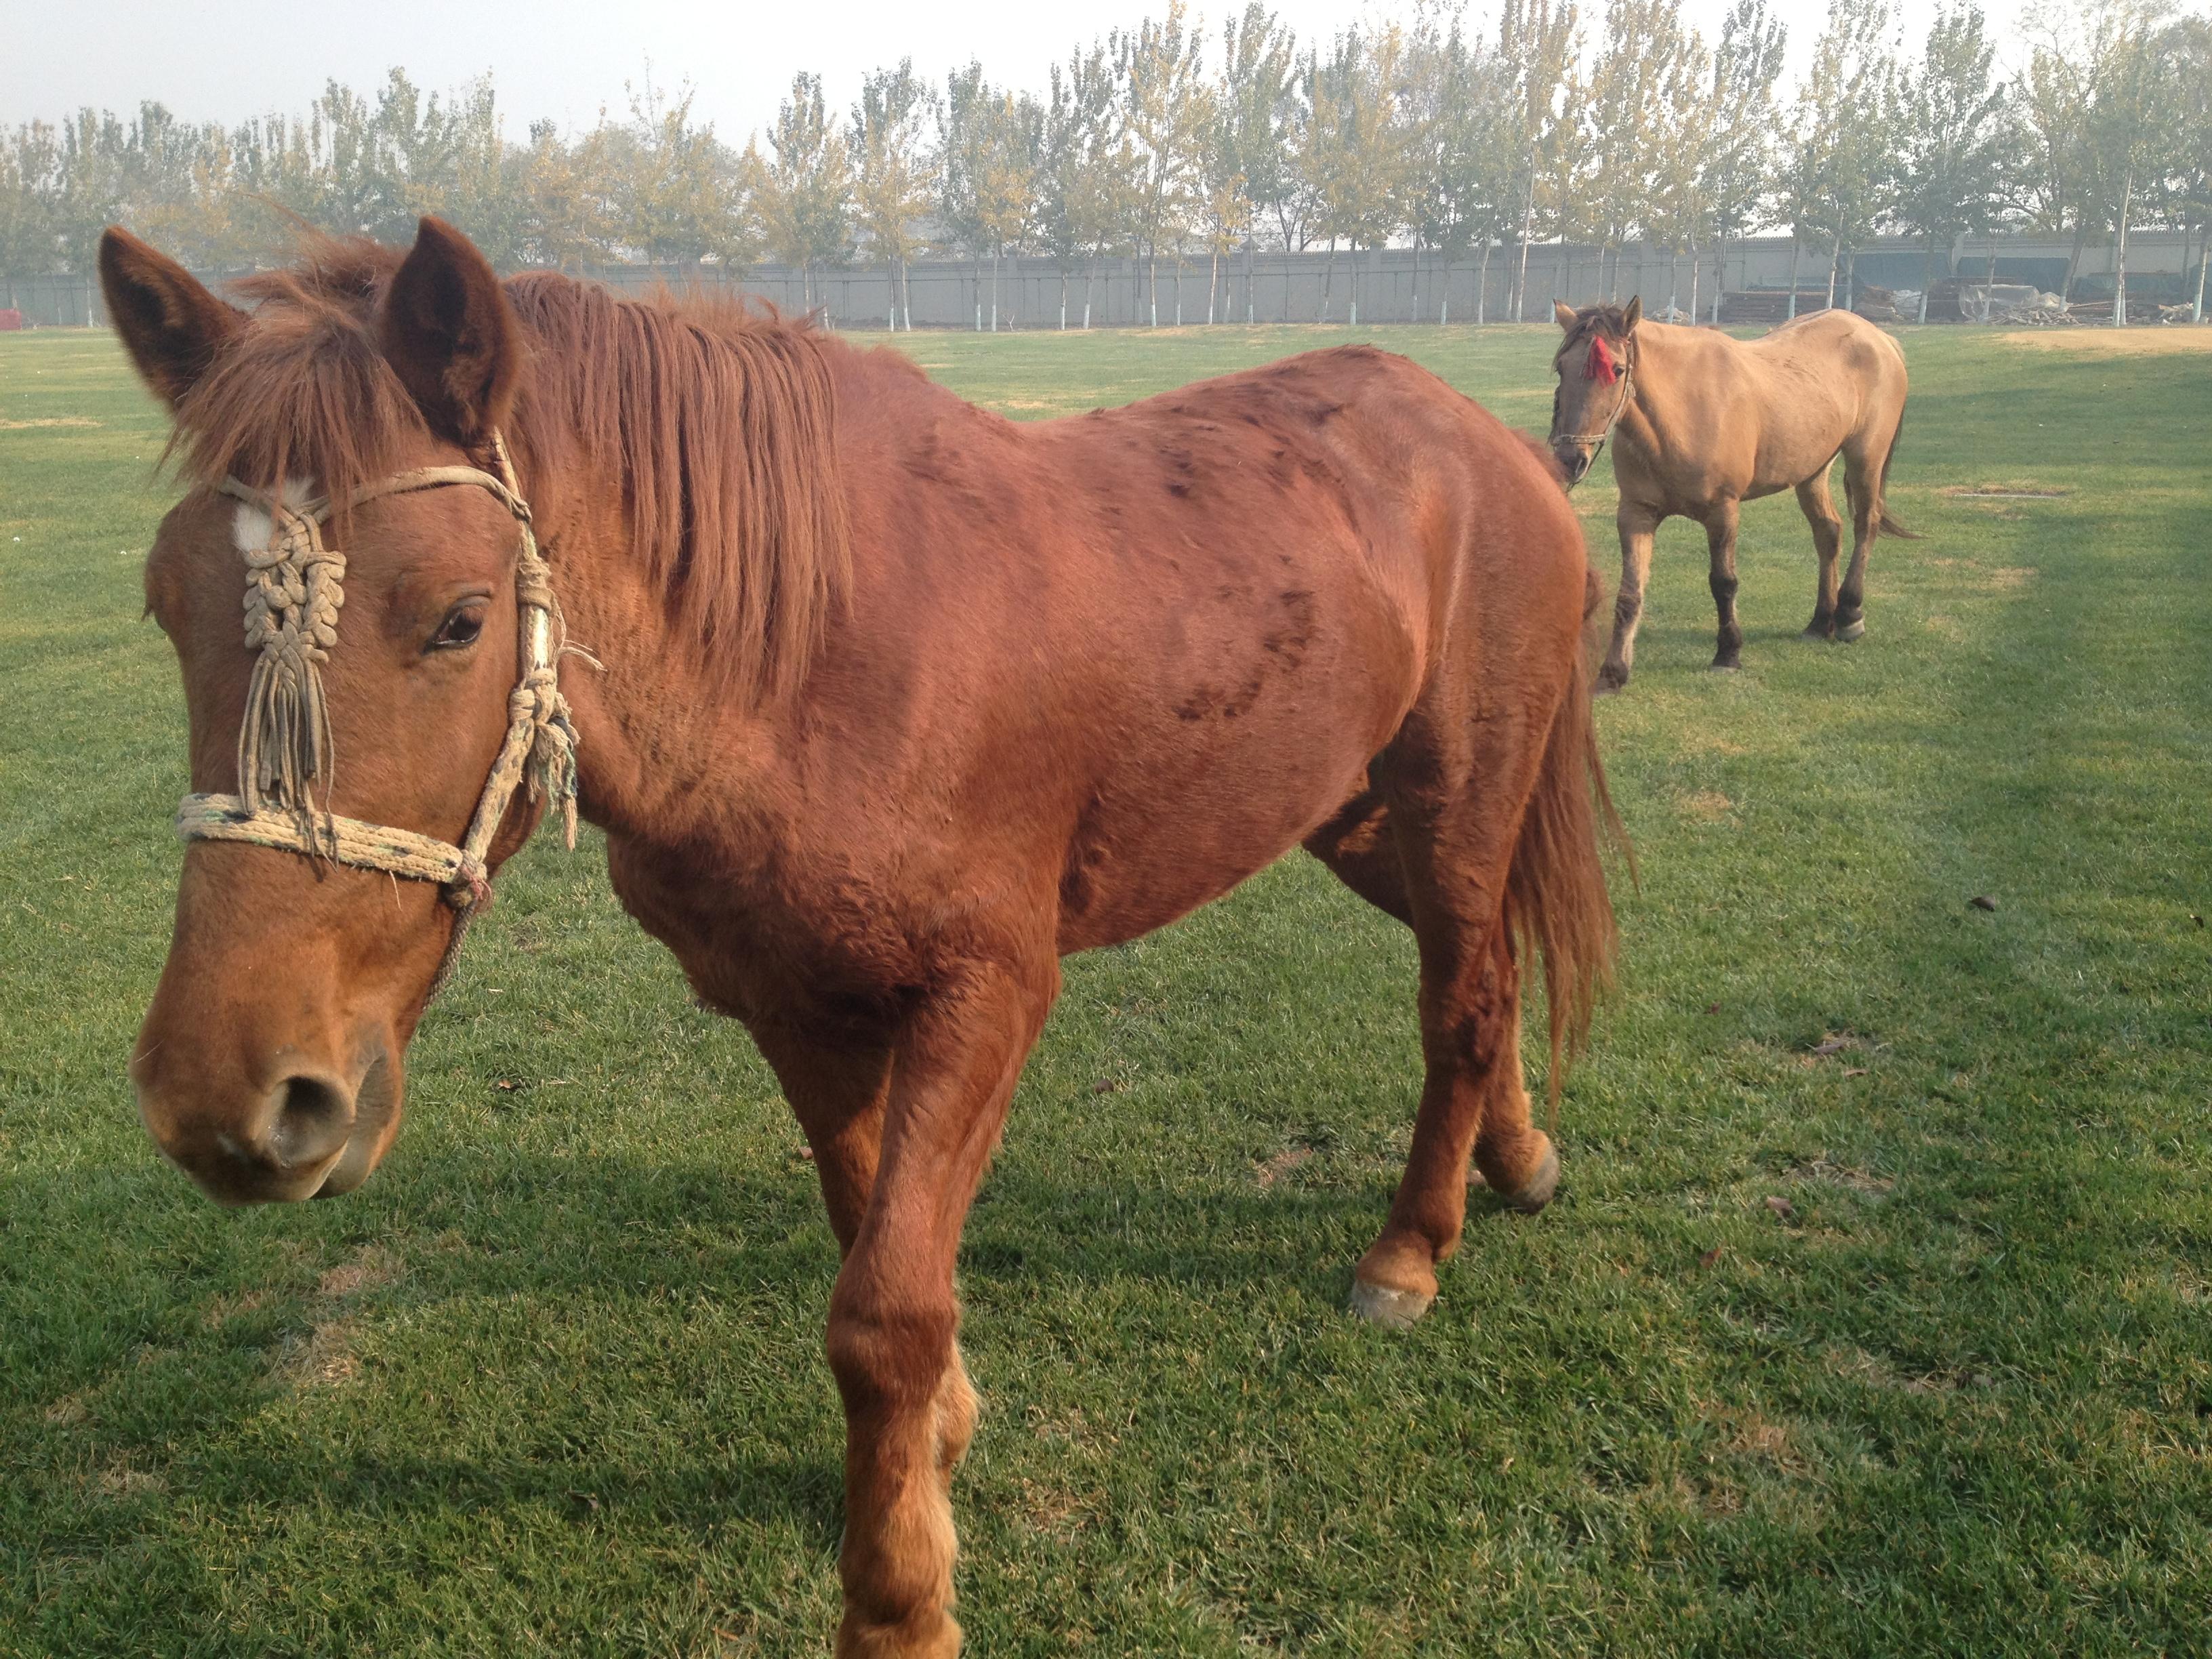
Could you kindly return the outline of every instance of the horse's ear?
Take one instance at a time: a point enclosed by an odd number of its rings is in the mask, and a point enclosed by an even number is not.
[[[1554,300],[1554,318],[1565,331],[1572,331],[1577,319],[1577,313],[1563,301]]]
[[[98,263],[106,307],[137,369],[152,390],[174,409],[209,371],[225,343],[246,324],[246,314],[221,300],[175,261],[117,226],[105,231],[99,246]]]
[[[473,447],[503,424],[511,407],[522,356],[516,323],[495,271],[483,255],[461,232],[435,217],[421,218],[416,241],[392,278],[377,323],[380,349],[436,432],[465,447]]]
[[[1632,298],[1626,309],[1623,329],[1624,336],[1633,332],[1639,322],[1642,316],[1640,295]]]

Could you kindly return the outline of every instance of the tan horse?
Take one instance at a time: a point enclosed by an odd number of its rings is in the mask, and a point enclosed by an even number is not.
[[[1613,690],[1628,683],[1657,525],[1672,515],[1691,518],[1706,527],[1719,630],[1713,669],[1738,668],[1743,636],[1735,615],[1735,545],[1740,502],[1793,489],[1812,528],[1819,561],[1815,609],[1804,636],[1849,642],[1864,635],[1863,595],[1868,556],[1878,534],[1917,539],[1887,514],[1883,492],[1904,415],[1908,385],[1902,350],[1893,337],[1851,313],[1831,309],[1798,319],[1748,343],[1711,331],[1641,320],[1639,300],[1624,308],[1554,307],[1565,337],[1554,360],[1559,381],[1549,442],[1571,483],[1581,479],[1609,436],[1613,448],[1622,567],[1612,641],[1597,684]],[[1855,533],[1851,559],[1838,583],[1842,524],[1829,491],[1829,468],[1840,452]]]
[[[1558,1179],[1555,1149],[1532,1121],[1518,1048],[1522,974],[1543,953],[1554,1057],[1583,1016],[1614,938],[1597,842],[1605,815],[1581,644],[1595,592],[1577,522],[1541,454],[1423,369],[1370,349],[1321,352],[1083,418],[1021,427],[961,402],[898,356],[706,302],[635,304],[551,273],[501,281],[458,232],[426,219],[411,252],[339,243],[241,286],[257,308],[239,312],[141,241],[111,230],[100,251],[107,304],[138,369],[173,410],[190,491],[165,520],[147,567],[147,595],[184,671],[193,785],[173,942],[131,1064],[143,1121],[166,1152],[221,1201],[339,1194],[365,1181],[398,1131],[404,1055],[455,932],[552,799],[604,827],[620,901],[678,956],[702,1000],[744,1021],[775,1071],[811,1145],[842,1261],[827,1345],[848,1421],[841,1656],[954,1654],[951,1482],[976,1413],[956,1341],[957,1241],[1027,1055],[1058,993],[1061,955],[1134,938],[1218,896],[1301,842],[1418,937],[1425,1084],[1396,1201],[1353,1277],[1356,1308],[1394,1323],[1420,1316],[1461,1235],[1471,1159],[1507,1202],[1540,1208]],[[560,614],[605,672],[562,663]]]

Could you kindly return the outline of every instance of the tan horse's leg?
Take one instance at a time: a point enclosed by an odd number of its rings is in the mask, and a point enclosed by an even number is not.
[[[1632,664],[1635,638],[1639,624],[1659,517],[1645,509],[1624,501],[1617,511],[1617,526],[1622,549],[1622,575],[1616,599],[1616,617],[1608,652],[1595,684],[1601,692],[1619,690],[1628,683]]]
[[[1456,1249],[1464,1221],[1470,1155],[1492,1188],[1517,1208],[1540,1209],[1556,1187],[1557,1159],[1548,1137],[1532,1127],[1519,1067],[1520,977],[1503,927],[1502,903],[1513,847],[1541,755],[1542,738],[1507,722],[1458,721],[1462,728],[1437,744],[1418,712],[1382,763],[1391,773],[1388,819],[1376,823],[1379,842],[1396,848],[1402,885],[1389,895],[1409,913],[1419,945],[1425,1079],[1408,1161],[1383,1229],[1356,1267],[1352,1308],[1377,1323],[1409,1325],[1426,1312],[1437,1291],[1435,1267]],[[1358,891],[1373,884],[1373,864],[1348,873],[1333,856],[1328,860]],[[1439,779],[1459,779],[1439,800]]]
[[[1844,452],[1846,497],[1852,514],[1854,541],[1851,556],[1836,597],[1834,638],[1839,642],[1856,641],[1866,632],[1863,611],[1864,587],[1869,556],[1879,532],[1881,507],[1878,495],[1879,454],[1870,455],[1856,441],[1846,445]]]
[[[1837,602],[1837,574],[1841,541],[1841,522],[1830,494],[1827,467],[1796,487],[1797,500],[1812,529],[1819,562],[1814,614],[1803,632],[1806,638],[1827,640],[1834,632]]]
[[[1738,502],[1724,497],[1710,507],[1705,523],[1708,531],[1711,568],[1709,584],[1717,609],[1717,638],[1716,656],[1710,666],[1717,671],[1739,669],[1743,635],[1737,618],[1735,603],[1738,588],[1735,554],[1739,514]]]
[[[846,1606],[835,1650],[840,1659],[949,1659],[961,1649],[961,1632],[950,1613],[956,1540],[946,1480],[972,1429],[975,1403],[955,1342],[958,1310],[952,1275],[959,1235],[1025,1058],[1058,990],[1059,971],[1048,946],[1026,956],[972,963],[964,978],[933,996],[902,1030],[893,1066],[875,1188],[831,1299],[827,1350],[848,1415],[847,1521],[840,1564]]]

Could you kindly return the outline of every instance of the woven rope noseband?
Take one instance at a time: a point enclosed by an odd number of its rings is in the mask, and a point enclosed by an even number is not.
[[[515,576],[519,618],[519,675],[508,700],[508,726],[463,840],[458,846],[416,832],[341,817],[315,805],[312,789],[319,779],[328,797],[334,755],[319,668],[337,642],[337,618],[343,600],[344,554],[324,545],[319,531],[337,508],[327,498],[290,507],[272,494],[225,479],[221,492],[269,513],[272,527],[269,545],[246,553],[245,643],[258,652],[238,748],[239,795],[195,793],[183,799],[175,823],[181,838],[245,842],[440,885],[457,919],[428,995],[434,996],[449,978],[469,924],[490,897],[487,852],[519,787],[558,807],[566,845],[574,849],[576,820],[576,735],[557,679],[560,657],[581,651],[567,644],[560,610],[503,442],[495,434],[491,445],[500,476],[460,465],[404,471],[362,488],[348,499],[349,508],[380,497],[449,486],[482,487],[509,511],[520,532]]]

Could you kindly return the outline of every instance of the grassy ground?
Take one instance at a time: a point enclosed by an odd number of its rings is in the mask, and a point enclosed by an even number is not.
[[[1892,506],[1929,539],[1878,550],[1863,645],[1800,643],[1814,581],[1808,537],[1786,496],[1744,515],[1745,672],[1713,678],[1701,532],[1665,529],[1633,688],[1601,714],[1618,797],[1642,853],[1643,890],[1621,892],[1626,976],[1563,1104],[1564,1196],[1534,1222],[1479,1207],[1434,1315],[1410,1336],[1361,1328],[1339,1309],[1403,1156],[1418,1074],[1408,939],[1300,857],[1164,935],[1073,963],[964,1250],[968,1355],[987,1413],[960,1487],[963,1608],[977,1654],[2112,1654],[2212,1651],[2212,1011],[2211,653],[2205,644],[2209,330],[2130,355],[1954,330],[1908,335],[1916,392]],[[167,649],[138,613],[138,562],[165,499],[147,480],[163,426],[104,337],[0,340],[0,1654],[814,1653],[832,1620],[842,1434],[819,1337],[835,1256],[795,1129],[741,1031],[691,1010],[672,965],[619,915],[595,851],[530,850],[416,1047],[409,1127],[379,1176],[344,1202],[226,1214],[161,1164],[136,1123],[122,1063],[161,961],[178,852],[166,825],[185,777],[182,719]],[[1023,417],[1109,404],[1340,337],[1308,329],[917,339],[908,349],[960,391]],[[1547,333],[1377,331],[1520,425],[1547,418]],[[1609,471],[1577,492],[1611,584]]]

